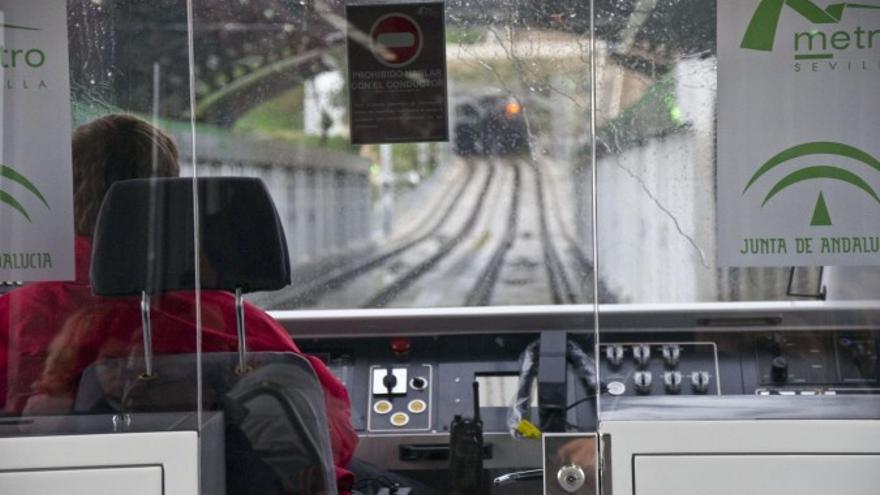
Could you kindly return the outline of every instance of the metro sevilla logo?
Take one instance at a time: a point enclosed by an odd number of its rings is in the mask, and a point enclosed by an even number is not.
[[[406,66],[413,62],[421,53],[423,42],[421,29],[417,22],[407,15],[399,13],[392,13],[380,17],[373,25],[370,31],[370,37],[372,41],[371,49],[377,60],[384,65],[394,68],[398,68]]]
[[[880,10],[880,5],[853,3],[834,3],[823,9],[810,0],[761,0],[749,24],[741,44],[741,48],[768,52],[773,50],[779,21],[784,7],[787,6],[812,24],[839,24],[845,13],[857,9]],[[831,45],[836,49],[842,49],[854,44],[863,49],[863,41],[867,40],[868,48],[873,48],[874,40],[880,31],[862,30],[854,33],[838,32],[847,35],[845,37],[833,32],[830,36],[820,31],[795,34],[795,46],[798,47],[798,41],[808,42],[812,50],[814,41],[828,46],[828,38],[838,37],[831,40]],[[854,36],[858,38],[855,42],[851,41]]]

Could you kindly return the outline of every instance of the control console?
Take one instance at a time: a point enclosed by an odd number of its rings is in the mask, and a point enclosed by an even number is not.
[[[433,368],[431,364],[405,365],[396,364],[387,366],[370,366],[370,395],[367,416],[367,432],[427,431],[431,429],[433,378]]]
[[[759,395],[824,395],[880,393],[880,384],[878,380],[878,354],[876,336],[870,332],[830,332],[808,333],[776,332],[756,336],[754,341],[755,357],[757,372],[755,393]]]
[[[717,348],[714,342],[621,342],[600,345],[600,375],[604,388],[604,392],[611,396],[638,395],[644,396],[655,395],[721,395],[721,388]]]
[[[714,330],[710,332],[665,331],[609,332],[603,335],[598,350],[599,381],[607,404],[614,406],[613,398],[664,398],[667,404],[679,397],[872,394],[880,393],[877,330],[846,331],[826,329],[803,332],[775,330]],[[411,338],[402,346],[399,339],[378,337],[303,342],[304,350],[321,356],[348,388],[352,401],[353,423],[358,431],[375,435],[418,434],[447,434],[452,417],[472,412],[471,383],[479,382],[481,414],[486,434],[508,434],[507,418],[518,391],[523,350],[539,340],[538,333],[498,334],[488,333]],[[569,363],[566,390],[567,404],[577,404],[567,411],[567,423],[583,426],[595,415],[587,391]],[[589,332],[568,332],[584,351],[594,349]],[[532,420],[539,420],[539,390],[531,389],[529,403]]]

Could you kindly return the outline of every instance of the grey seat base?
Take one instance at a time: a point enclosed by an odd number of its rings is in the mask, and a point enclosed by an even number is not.
[[[247,480],[274,476],[274,482],[262,483],[257,492],[293,494],[337,493],[323,391],[311,365],[303,356],[290,353],[261,352],[248,354],[249,372],[237,374],[238,357],[237,353],[206,353],[201,356],[201,411],[224,411],[227,436],[227,485],[232,493],[246,493],[259,488]],[[198,411],[197,359],[195,354],[157,355],[154,361],[154,377],[143,378],[142,360],[132,358],[104,359],[93,364],[83,373],[74,407],[77,413]],[[229,457],[241,460],[242,466],[230,465]],[[244,477],[244,483],[237,483],[237,475]]]

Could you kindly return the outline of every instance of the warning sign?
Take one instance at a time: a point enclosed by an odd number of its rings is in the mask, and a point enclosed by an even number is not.
[[[419,25],[409,16],[399,13],[385,15],[376,22],[370,32],[372,52],[380,62],[387,66],[397,68],[406,66],[413,62],[421,52],[422,44],[422,35]]]
[[[448,127],[444,4],[440,2],[401,4],[347,5],[346,10],[348,25],[348,67],[351,137],[352,144],[448,141]]]

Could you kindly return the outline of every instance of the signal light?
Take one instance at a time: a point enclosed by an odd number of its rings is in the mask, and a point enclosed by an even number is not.
[[[509,116],[518,115],[521,111],[521,105],[514,101],[512,101],[506,104],[505,113]]]

